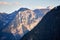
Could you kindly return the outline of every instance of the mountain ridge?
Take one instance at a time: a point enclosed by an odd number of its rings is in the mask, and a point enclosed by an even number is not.
[[[10,14],[8,14],[6,22],[7,20],[8,22],[4,25],[6,26],[3,26],[0,30],[1,32],[12,33],[13,35],[16,39],[17,40],[18,40],[22,37],[25,36],[23,35],[30,31],[35,27],[45,14],[40,12],[44,11],[39,9],[39,13],[38,14],[33,11],[35,10],[31,10],[27,8],[22,8],[18,10],[13,12]],[[38,17],[36,16],[41,15],[41,14],[43,15]],[[45,11],[48,12],[50,10]],[[1,24],[0,23],[0,25],[1,25]]]

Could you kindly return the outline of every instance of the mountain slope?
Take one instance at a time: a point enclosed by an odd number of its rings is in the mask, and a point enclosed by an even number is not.
[[[35,13],[37,17],[37,18],[42,17],[49,11],[51,10],[49,9],[36,9],[32,11],[36,12]]]
[[[37,26],[28,33],[27,34],[23,36],[21,40],[60,40],[60,6],[59,6],[57,7],[56,7],[46,14],[42,19]]]
[[[4,27],[8,22],[8,18],[9,20],[8,15],[7,13],[0,13],[0,32],[3,27],[4,29]]]

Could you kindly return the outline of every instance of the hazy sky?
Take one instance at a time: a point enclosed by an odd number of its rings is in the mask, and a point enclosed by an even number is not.
[[[20,9],[18,8],[24,7],[32,9],[41,8],[48,7],[49,6],[54,7],[58,5],[60,5],[60,0],[0,0],[0,12],[3,12],[10,13],[14,11]]]

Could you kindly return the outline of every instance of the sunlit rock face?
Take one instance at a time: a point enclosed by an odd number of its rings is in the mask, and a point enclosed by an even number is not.
[[[12,22],[10,23],[9,28],[10,32],[13,33],[14,37],[15,35],[17,39],[17,35],[19,35],[18,38],[20,36],[21,37],[29,31],[33,29],[38,23],[40,19],[41,18],[36,19],[36,14],[31,10],[25,10],[27,11],[19,12],[18,13]]]
[[[20,13],[20,19],[19,17],[20,21],[20,24],[24,25],[29,31],[33,28],[34,28],[35,24],[36,26],[35,22],[36,24],[38,19],[36,19],[36,14],[31,10],[27,10],[25,11]]]

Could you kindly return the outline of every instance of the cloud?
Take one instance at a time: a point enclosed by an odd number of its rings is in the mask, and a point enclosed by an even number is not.
[[[18,2],[13,3],[17,5],[21,3]]]
[[[12,2],[7,2],[3,1],[5,2],[0,2],[0,5],[19,5],[20,3],[19,2],[15,2],[11,3]]]
[[[1,5],[7,5],[11,3],[8,2],[0,2]]]

